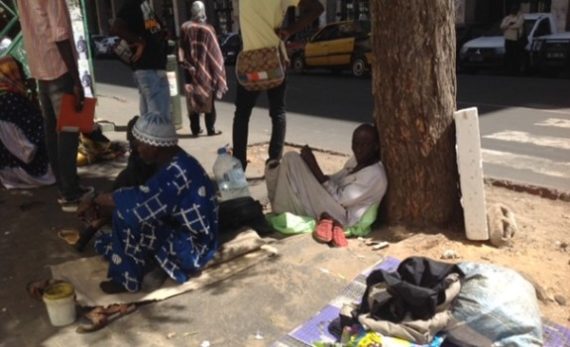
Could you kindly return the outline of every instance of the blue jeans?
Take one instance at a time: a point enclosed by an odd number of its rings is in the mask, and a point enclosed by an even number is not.
[[[45,137],[49,161],[55,176],[58,188],[61,196],[69,200],[74,200],[80,197],[82,193],[79,187],[79,179],[77,173],[76,159],[79,141],[79,132],[57,132],[56,128],[62,97],[65,94],[73,94],[73,81],[71,75],[67,73],[62,76],[52,81],[38,81],[40,103],[45,125]]]
[[[233,156],[240,160],[245,171],[247,164],[248,124],[253,108],[261,91],[248,91],[238,83],[235,104],[236,107],[233,124]],[[284,146],[286,127],[285,97],[286,93],[286,79],[281,85],[266,91],[269,103],[269,114],[272,124],[272,129],[269,147],[269,159],[280,159],[282,155]]]
[[[168,81],[166,73],[164,70],[134,70],[134,76],[135,82],[139,90],[140,98],[140,113],[143,117],[147,112],[154,112],[166,118],[172,122],[170,111],[170,93]]]

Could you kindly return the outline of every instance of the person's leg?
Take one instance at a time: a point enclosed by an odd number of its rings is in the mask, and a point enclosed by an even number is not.
[[[141,115],[143,115],[147,112],[154,112],[172,121],[170,111],[170,92],[166,72],[162,70],[136,70],[135,74],[140,93],[141,93],[141,100],[145,104],[141,103]]]
[[[514,74],[516,70],[516,42],[511,40],[505,40],[505,59],[506,69],[510,74]]]
[[[45,141],[48,155],[48,159],[54,175],[56,179],[56,184],[61,195],[62,192],[62,183],[59,171],[59,166],[57,158],[58,156],[58,140],[56,128],[57,120],[51,100],[49,96],[49,82],[38,81],[38,98],[40,102],[40,107],[44,122],[44,127]]]
[[[207,132],[208,135],[211,136],[221,134],[221,132],[217,130],[216,131],[215,124],[217,115],[216,112],[214,98],[212,98],[212,101],[211,112],[205,114],[205,121]]]
[[[200,114],[196,112],[191,112],[189,113],[190,127],[192,135],[197,136],[203,131],[200,127]]]
[[[199,113],[193,111],[192,104],[191,106],[190,96],[187,94],[185,98],[186,100],[186,105],[190,124],[190,128],[192,135],[197,136],[203,131],[200,128],[200,123],[199,121],[200,117]]]
[[[245,171],[247,164],[247,153],[248,131],[248,127],[249,121],[253,108],[255,105],[259,92],[255,91],[249,91],[239,84],[238,83],[235,104],[236,108],[234,116],[232,137],[233,139],[233,154],[242,164],[244,171]]]
[[[49,146],[49,156],[56,159],[50,159],[50,162],[56,161],[54,171],[57,171],[58,184],[62,196],[69,201],[75,200],[81,197],[83,193],[79,186],[76,163],[79,140],[79,133],[75,132],[64,132],[56,133],[55,128],[63,94],[73,94],[73,82],[70,75],[67,74],[55,80],[47,82],[42,82],[42,100],[47,103],[49,98],[49,104],[52,110],[44,110],[48,113],[44,116],[46,120],[46,142],[51,142]],[[57,143],[54,146],[53,142]],[[48,107],[41,107],[44,109]]]
[[[269,101],[269,112],[272,123],[272,130],[269,148],[269,160],[276,160],[280,159],[283,153],[283,149],[285,140],[286,128],[286,116],[285,105],[286,85],[287,81],[286,80],[278,87],[268,90],[267,93]]]
[[[278,213],[288,212],[299,215],[308,216],[319,219],[323,213],[326,213],[332,218],[336,220],[340,223],[346,223],[347,219],[346,215],[346,211],[343,206],[339,204],[317,180],[314,175],[299,154],[295,152],[288,152],[283,157],[279,166],[272,169],[266,166],[266,175],[269,194],[273,196],[271,200],[272,208],[273,212]]]
[[[136,85],[139,92],[139,112],[141,116],[147,113],[148,111],[146,96],[148,93],[143,91],[144,86],[146,85],[143,80],[144,74],[141,69],[133,72],[133,77]]]

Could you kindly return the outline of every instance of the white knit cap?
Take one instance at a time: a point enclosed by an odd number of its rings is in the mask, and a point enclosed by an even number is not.
[[[150,112],[138,118],[135,124],[132,131],[133,136],[139,141],[157,147],[166,147],[175,146],[178,141],[175,128],[171,121],[167,120],[158,113]]]
[[[196,1],[192,3],[191,10],[191,19],[194,21],[205,22],[206,20],[205,6],[203,2],[201,1]]]

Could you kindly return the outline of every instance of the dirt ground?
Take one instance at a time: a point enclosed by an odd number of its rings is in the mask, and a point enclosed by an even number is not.
[[[401,259],[411,256],[424,256],[440,260],[444,252],[453,251],[456,257],[453,262],[471,261],[495,264],[511,268],[523,273],[534,281],[539,293],[541,311],[544,317],[563,325],[570,326],[570,229],[570,203],[557,200],[550,200],[533,195],[487,185],[486,190],[487,207],[493,203],[502,203],[514,212],[518,229],[509,247],[495,248],[487,242],[469,242],[461,232],[447,230],[409,230],[403,227],[383,227],[370,234],[369,238],[379,241],[389,241],[389,247],[375,252],[380,255],[391,256]],[[248,177],[257,178],[263,175],[263,158],[267,152],[267,145],[251,146],[248,156],[251,161],[248,167]],[[347,155],[316,151],[315,154],[325,173],[331,173],[339,169],[347,159]],[[350,246],[356,254],[360,251],[369,252],[370,248],[364,240],[350,240]],[[336,264],[336,271],[342,275],[344,266],[348,269],[351,265]],[[300,150],[296,147],[288,146],[285,150]]]

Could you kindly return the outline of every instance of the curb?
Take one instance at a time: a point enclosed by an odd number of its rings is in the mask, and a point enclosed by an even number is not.
[[[556,189],[532,185],[518,183],[511,181],[499,179],[491,178],[485,178],[484,182],[491,185],[504,188],[518,192],[524,192],[533,195],[539,196],[547,199],[554,200],[558,200],[566,202],[570,202],[570,192],[566,192],[560,191]]]

